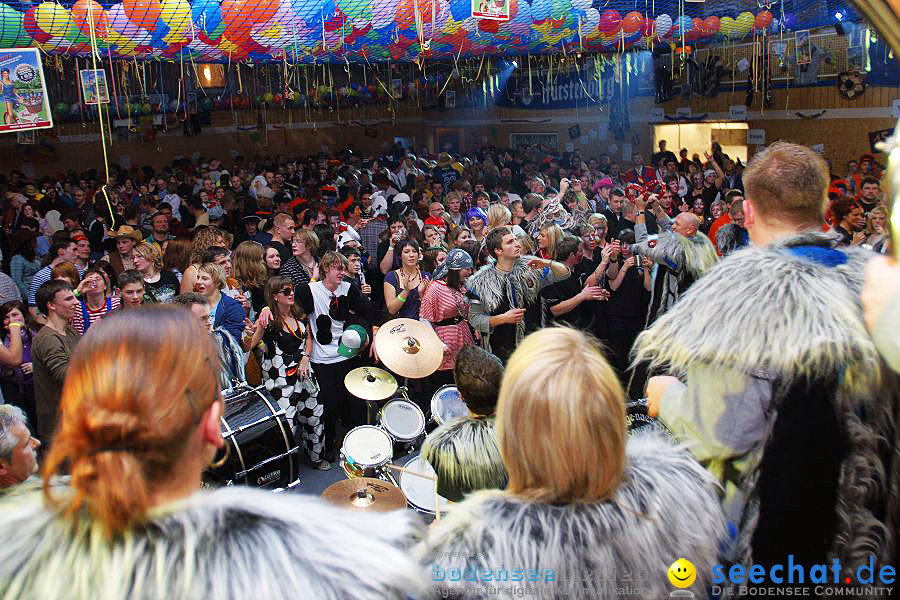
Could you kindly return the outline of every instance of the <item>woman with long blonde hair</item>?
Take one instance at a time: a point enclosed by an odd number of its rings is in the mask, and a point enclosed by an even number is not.
[[[556,249],[559,243],[563,238],[564,235],[562,229],[557,224],[550,224],[540,228],[537,238],[537,255],[541,258],[552,260],[556,260]]]
[[[522,597],[532,583],[516,580],[508,574],[516,569],[535,574],[546,598],[588,597],[597,599],[618,598],[616,591],[637,575],[643,598],[667,598],[671,587],[666,568],[681,556],[689,557],[697,571],[696,591],[705,590],[726,528],[711,476],[686,452],[658,435],[639,434],[626,439],[624,395],[615,373],[589,336],[570,328],[545,328],[525,337],[508,360],[500,389],[496,418],[498,443],[509,477],[507,489],[476,491],[448,509],[447,516],[432,526],[419,550],[421,562],[442,594],[452,587],[457,595],[476,597],[487,570],[495,580],[508,570],[503,586],[513,586],[503,597]],[[454,575],[474,570],[474,578]],[[585,579],[585,572],[606,575]]]
[[[402,544],[414,533],[413,517],[407,511],[369,515],[334,508],[313,497],[256,490],[239,486],[201,491],[202,473],[225,445],[221,432],[223,402],[219,386],[219,357],[210,334],[190,310],[170,305],[116,312],[93,326],[74,351],[62,392],[60,423],[43,468],[43,495],[26,481],[17,494],[6,494],[0,515],[0,597],[53,600],[100,597],[112,600],[139,598],[215,598],[225,600],[255,597],[278,599],[295,598],[299,589],[316,598],[382,598],[401,600],[420,593],[419,578]],[[354,569],[335,571],[330,565],[336,555],[352,562]],[[55,476],[69,474],[66,483]]]

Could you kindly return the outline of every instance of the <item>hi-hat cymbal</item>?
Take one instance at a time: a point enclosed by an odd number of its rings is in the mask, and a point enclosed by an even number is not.
[[[378,358],[393,372],[403,377],[412,378],[424,378],[436,371],[442,362],[443,352],[441,341],[431,327],[416,320],[405,318],[399,318],[387,322],[379,328],[374,341]]]
[[[362,477],[343,480],[331,485],[322,492],[321,498],[334,504],[350,509],[368,512],[384,512],[407,508],[407,498],[400,488],[381,479]]]
[[[369,401],[377,401],[389,398],[397,391],[398,385],[394,376],[390,373],[380,368],[364,366],[350,371],[345,377],[344,383],[347,390],[356,397]]]

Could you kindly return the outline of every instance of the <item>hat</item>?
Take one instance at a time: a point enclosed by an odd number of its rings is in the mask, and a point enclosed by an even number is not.
[[[209,220],[215,220],[222,219],[225,213],[224,209],[220,206],[214,206],[208,210],[208,216]]]
[[[401,192],[395,195],[392,200],[395,203],[409,203],[411,200],[409,195]]]
[[[140,231],[129,225],[121,225],[118,230],[111,231],[109,235],[114,238],[122,238],[127,237],[139,242],[143,240],[143,235]]]
[[[29,196],[34,196],[36,195],[38,191],[36,187],[31,184],[29,184],[25,186],[25,194]]]
[[[355,357],[368,341],[368,335],[365,329],[359,325],[351,325],[345,329],[341,336],[338,348],[338,354],[345,357],[350,358]]]
[[[388,211],[387,202],[383,195],[378,193],[371,195],[371,200],[370,211],[373,216],[379,216],[387,214]]]
[[[342,222],[340,226],[342,230],[337,239],[337,249],[339,250],[345,246],[348,242],[354,241],[361,244],[361,238],[354,228]]]
[[[484,210],[476,206],[469,209],[466,216],[466,223],[467,225],[472,218],[480,218],[483,222],[484,226],[487,226],[488,220],[487,215]]]
[[[248,215],[244,216],[242,220],[244,223],[248,223],[253,222],[258,223],[262,220],[261,219],[258,215],[253,214],[249,215]]]
[[[445,152],[441,152],[438,157],[438,166],[445,167],[450,165],[451,159],[450,155]]]
[[[76,242],[84,240],[88,240],[88,237],[83,233],[76,233],[70,237],[70,241]]]
[[[428,217],[424,222],[425,225],[432,225],[436,227],[441,227],[446,228],[447,226],[446,222],[442,218],[438,217]]]
[[[594,188],[598,190],[603,187],[610,187],[610,188],[614,187],[613,180],[609,177],[604,177],[597,180],[594,186]]]

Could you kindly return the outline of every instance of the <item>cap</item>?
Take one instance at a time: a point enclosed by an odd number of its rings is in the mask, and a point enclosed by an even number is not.
[[[261,219],[262,218],[257,215],[248,215],[243,217],[243,222],[247,223],[251,222],[255,222],[258,223]]]
[[[211,220],[215,220],[222,219],[225,213],[224,209],[220,206],[214,206],[208,210],[208,218]]]
[[[433,225],[433,226],[446,228],[447,226],[446,222],[442,218],[438,217],[428,217],[424,222],[425,225]]]
[[[355,357],[368,341],[368,335],[365,329],[359,325],[350,325],[345,330],[341,336],[338,348],[338,354],[345,357],[350,358]]]
[[[409,203],[411,200],[409,195],[402,192],[395,195],[392,200],[395,203]]]
[[[714,176],[716,175],[716,171],[712,169],[708,169],[704,171],[704,177]]]

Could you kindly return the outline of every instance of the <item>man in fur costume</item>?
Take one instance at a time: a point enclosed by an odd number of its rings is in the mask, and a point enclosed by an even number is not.
[[[494,421],[494,415],[503,372],[503,365],[496,357],[474,345],[462,347],[455,359],[454,379],[461,398],[468,408],[468,415],[443,424],[427,436],[422,447],[421,454],[434,469],[438,479],[438,493],[449,500],[459,502],[470,492],[482,489],[503,489],[507,482],[507,475],[497,444]]]
[[[561,263],[532,256],[521,256],[521,246],[512,231],[505,226],[493,230],[484,240],[489,254],[496,262],[484,266],[467,280],[467,287],[474,297],[471,303],[470,323],[475,330],[482,332],[485,348],[505,362],[517,345],[527,333],[540,328],[543,324],[543,314],[539,293],[542,288],[570,277],[570,269]]]
[[[650,378],[647,391],[651,410],[673,433],[692,443],[691,450],[726,485],[725,509],[740,531],[728,558],[741,565],[783,563],[789,553],[797,565],[841,563],[841,581],[874,557],[874,570],[895,562],[900,484],[900,445],[898,441],[898,378],[887,369],[864,325],[859,299],[864,269],[873,254],[858,247],[839,247],[835,236],[820,231],[828,178],[824,161],[807,147],[778,142],[755,156],[745,173],[745,223],[752,245],[717,264],[671,309],[637,339],[633,357],[679,376]]]
[[[639,195],[634,199],[635,208],[635,229],[636,243],[631,248],[635,255],[646,256],[658,265],[654,277],[651,299],[648,311],[648,324],[653,321],[672,307],[681,295],[717,261],[716,249],[705,235],[698,231],[699,223],[698,217],[691,213],[681,213],[671,221],[661,208],[656,213],[657,220],[663,233],[654,241],[649,238],[645,218],[647,203],[643,196]]]

